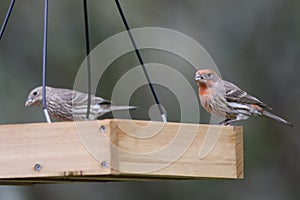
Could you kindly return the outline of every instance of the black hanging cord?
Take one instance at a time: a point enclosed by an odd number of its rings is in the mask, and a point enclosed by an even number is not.
[[[90,53],[89,31],[88,16],[87,0],[83,0],[84,14],[85,32],[86,51],[87,59],[87,64],[88,88],[88,103],[87,108],[86,119],[89,119],[90,112],[91,100],[91,68],[89,52]]]
[[[44,15],[44,29],[43,46],[43,52],[42,75],[42,106],[44,113],[46,119],[48,123],[51,123],[49,115],[47,110],[46,101],[46,70],[47,52],[47,35],[48,17],[48,0],[45,0]]]
[[[146,78],[149,86],[154,97],[155,101],[158,106],[161,117],[163,122],[167,122],[166,117],[164,113],[161,105],[157,94],[151,81],[145,65],[143,61],[142,57],[138,49],[135,41],[132,34],[128,23],[126,19],[125,15],[119,2],[119,0],[115,0],[117,7],[127,31],[133,46],[135,50],[135,52],[141,65]]]
[[[7,24],[9,18],[11,14],[15,1],[16,0],[11,0],[10,6],[9,7],[5,18],[0,31],[0,41],[2,37]]]

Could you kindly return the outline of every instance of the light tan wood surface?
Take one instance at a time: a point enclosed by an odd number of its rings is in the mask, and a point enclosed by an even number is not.
[[[0,184],[23,184],[77,181],[105,181],[130,180],[177,179],[226,178],[236,179],[243,178],[243,146],[242,127],[176,123],[168,123],[132,120],[120,120],[113,119],[107,120],[76,122],[58,122],[49,124],[45,123],[0,125]]]

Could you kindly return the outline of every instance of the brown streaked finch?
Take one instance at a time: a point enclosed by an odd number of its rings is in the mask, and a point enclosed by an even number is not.
[[[267,105],[256,98],[248,94],[232,83],[221,79],[213,70],[207,69],[198,70],[195,75],[195,80],[199,86],[199,94],[201,105],[210,113],[220,117],[224,117],[226,119],[222,122],[225,126],[235,122],[248,119],[251,115],[258,116],[265,116],[273,119],[290,126],[294,126],[291,123],[274,114],[270,112],[271,108]]]
[[[87,120],[86,116],[88,100],[88,94],[68,89],[56,88],[46,86],[46,104],[48,112],[51,117],[60,121],[64,121],[83,120]],[[91,95],[91,102],[89,120],[95,120],[100,116],[106,113],[110,112],[114,110],[121,110],[134,109],[137,107],[131,106],[123,106],[113,105],[111,102],[100,97],[96,97],[93,95]],[[42,88],[41,86],[34,89],[30,92],[26,101],[25,106],[28,107],[34,105],[42,107]]]

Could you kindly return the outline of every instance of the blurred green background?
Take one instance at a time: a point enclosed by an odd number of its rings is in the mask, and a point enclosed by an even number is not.
[[[122,5],[132,28],[152,26],[167,28],[182,32],[202,44],[215,61],[223,77],[235,83],[271,106],[275,112],[295,124],[296,128],[290,128],[272,120],[261,118],[253,118],[241,123],[244,127],[245,180],[215,180],[143,182],[84,183],[24,186],[0,186],[0,199],[20,200],[39,199],[47,200],[54,199],[134,199],[198,199],[202,198],[221,199],[300,199],[300,161],[299,108],[300,92],[299,88],[300,68],[300,0],[191,0],[154,0],[150,1],[122,0]],[[28,1],[17,1],[8,25],[0,44],[0,100],[0,124],[40,122],[45,120],[40,108],[25,108],[24,104],[29,91],[33,88],[41,84],[41,69],[43,17],[43,1],[26,0]],[[52,86],[72,88],[77,71],[85,56],[82,1],[77,0],[69,1],[50,0],[49,5],[49,23],[47,83]],[[111,36],[125,30],[113,0],[89,0],[89,14],[91,33],[91,44],[92,48]],[[102,79],[96,93],[109,100],[115,82],[127,71],[138,64],[135,54],[128,54],[115,61],[107,73],[107,77]],[[197,87],[193,81],[194,69],[183,60],[171,54],[148,50],[142,52],[146,62],[157,62],[177,66],[194,87],[196,93]],[[131,104],[139,106],[139,110],[132,113],[135,119],[149,119],[147,109],[154,103],[148,88],[144,87],[139,90],[131,100]],[[159,94],[168,112],[168,120],[180,121],[180,110],[174,96],[165,88],[158,88]],[[10,2],[9,0],[0,0],[0,22],[2,22]],[[201,108],[201,123],[208,123],[209,115]]]

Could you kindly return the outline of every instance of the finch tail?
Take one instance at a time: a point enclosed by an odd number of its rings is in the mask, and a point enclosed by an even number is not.
[[[111,111],[118,110],[126,110],[131,109],[135,109],[138,107],[132,106],[121,106],[111,105],[110,109]]]
[[[278,116],[272,113],[265,110],[263,110],[262,113],[262,115],[266,116],[270,118],[285,124],[289,126],[293,127],[294,125]]]

